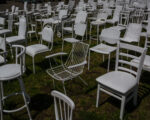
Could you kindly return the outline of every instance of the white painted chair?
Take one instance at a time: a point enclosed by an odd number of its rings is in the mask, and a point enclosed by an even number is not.
[[[140,80],[141,72],[145,56],[147,49],[132,45],[124,43],[119,43],[118,46],[116,58],[116,64],[115,71],[110,72],[103,75],[97,78],[96,77],[97,84],[98,82],[97,94],[96,107],[98,107],[99,103],[100,92],[104,92],[116,98],[117,99],[121,100],[120,117],[121,120],[123,120],[123,117],[125,108],[125,104],[132,98],[133,98],[133,102],[135,106],[137,102],[137,96],[139,80]],[[139,56],[135,56],[135,52],[139,53],[141,57],[140,56],[139,64],[135,65],[131,63],[131,59],[137,58]],[[127,53],[123,51],[127,50],[134,51],[134,53]]]
[[[72,33],[72,38],[74,34],[73,35],[74,29],[74,25],[77,24],[82,23],[86,23],[87,17],[87,12],[85,11],[79,11],[76,16],[75,20],[72,19],[71,21],[66,21],[66,22],[62,24],[62,38],[64,38],[64,32],[66,31],[70,33]],[[67,24],[71,22],[75,22],[72,24],[71,25],[73,26],[66,26],[66,24],[69,25]]]
[[[62,82],[63,84],[63,88],[66,95],[66,90],[64,84],[65,81],[72,80],[74,78],[75,78],[79,77],[80,81],[81,79],[83,83],[87,85],[87,84],[80,76],[83,72],[85,64],[87,63],[86,59],[89,47],[89,45],[82,42],[75,42],[77,43],[73,43],[72,49],[68,57],[68,58],[64,64],[62,60],[63,55],[64,55],[68,54],[63,52],[53,54],[45,57],[49,59],[50,63],[50,69],[46,70],[46,71],[48,74],[49,75],[53,78],[53,84],[55,88],[55,86],[54,79]],[[56,59],[56,57],[60,57],[61,59],[61,63],[58,65],[57,66],[52,63],[51,64],[51,59]]]
[[[0,37],[0,51],[1,49],[0,56],[0,64],[6,63],[6,53],[7,55],[6,48],[6,43],[5,38]]]
[[[64,42],[68,42],[74,44],[72,43],[83,41],[86,31],[86,27],[87,29],[86,24],[80,23],[77,24],[75,24],[74,27],[74,33],[75,37],[72,37],[64,38],[62,42],[62,52],[64,49]],[[76,37],[79,37],[80,36],[82,39],[81,40]]]
[[[52,28],[50,26],[46,25],[43,29],[42,32],[41,43],[40,44],[36,44],[32,45],[26,47],[26,54],[32,57],[33,67],[33,73],[35,73],[35,62],[34,61],[35,55],[46,52],[51,51],[53,47],[53,36],[54,34]],[[48,43],[48,46],[43,44],[43,40],[44,41]]]
[[[130,16],[129,12],[121,12],[119,16],[120,16],[119,19],[118,25],[116,26],[110,27],[113,29],[121,31],[126,29],[128,27],[129,21],[129,14]]]
[[[5,19],[6,18],[0,17],[0,30],[3,29],[4,29],[5,23]]]
[[[57,91],[53,90],[51,93],[51,94],[54,98],[54,102],[55,116],[56,120],[72,120],[73,112],[74,108],[75,110],[75,105],[73,101],[67,96],[62,93],[61,93]]]
[[[26,44],[27,44],[26,35],[27,24],[26,19],[24,16],[21,16],[19,19],[19,27],[18,34],[19,35],[15,36],[6,37],[6,43],[10,46],[11,50],[12,57],[13,57],[12,48],[12,44],[14,44],[24,42]]]
[[[119,22],[119,18],[121,10],[122,10],[122,6],[116,6],[113,16],[113,18],[111,19],[107,19],[107,23],[115,25],[115,24]]]
[[[24,109],[25,108],[27,109],[28,115],[30,120],[32,120],[28,104],[29,104],[29,96],[26,94],[23,82],[22,76],[25,71],[25,47],[24,47],[20,45],[16,45],[12,46],[16,49],[16,62],[11,64],[7,64],[0,66],[0,116],[1,120],[3,120],[3,113],[12,113],[17,112]],[[24,101],[24,105],[19,108],[11,110],[4,109],[4,106],[6,99],[12,96],[16,96],[18,95],[22,95]],[[4,95],[3,84],[4,83],[7,81],[8,84],[8,81],[16,80],[17,79],[18,79],[21,90],[21,92],[15,93],[13,93],[7,96]],[[12,82],[9,83],[10,84]]]
[[[120,31],[109,28],[106,29],[103,29],[101,33],[100,38],[101,43],[91,48],[90,48],[89,52],[88,65],[88,71],[90,68],[90,52],[92,51],[98,53],[103,54],[103,62],[104,60],[104,55],[108,55],[108,65],[107,72],[109,72],[110,60],[110,54],[115,51],[116,51],[117,47],[113,45],[117,44],[118,40],[119,42],[120,36]]]
[[[101,12],[103,13],[98,13],[97,18],[97,20],[96,21],[92,21],[90,24],[90,43],[91,45],[91,41],[92,39],[97,40],[97,44],[98,44],[99,36],[99,27],[103,25],[104,26],[105,25],[107,20],[108,14],[104,12],[105,13]],[[97,33],[96,38],[92,36],[95,36],[93,35],[92,34],[92,27],[95,26],[97,27]]]

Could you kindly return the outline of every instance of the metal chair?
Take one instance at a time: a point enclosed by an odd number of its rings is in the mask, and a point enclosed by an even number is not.
[[[126,103],[133,98],[133,102],[135,106],[137,102],[137,96],[139,80],[140,80],[141,72],[145,56],[147,49],[132,45],[124,43],[118,43],[118,46],[116,58],[116,64],[115,71],[110,72],[103,75],[97,78],[96,77],[97,84],[98,82],[97,94],[96,107],[98,107],[99,103],[100,91],[104,92],[116,98],[117,99],[121,100],[120,117],[121,120],[123,120],[123,118],[125,106]],[[133,64],[132,64],[131,60],[136,58],[139,56],[141,56],[139,62],[140,63],[135,65]],[[126,51],[126,50],[130,50],[131,52],[127,54]],[[135,56],[135,52],[138,53],[138,55],[136,54]],[[134,52],[132,52],[133,50]]]
[[[63,52],[62,52],[54,54],[47,56],[45,57],[49,59],[50,59],[50,69],[46,70],[46,71],[48,74],[49,75],[54,79],[62,82],[63,84],[63,88],[66,95],[66,90],[64,84],[64,82],[72,79],[78,77],[87,85],[80,76],[83,72],[84,67],[87,62],[86,63],[87,52],[88,54],[89,45],[81,42],[75,42],[77,43],[73,43],[72,49],[70,53],[68,58],[64,64],[63,65],[62,56],[67,54]],[[61,59],[61,64],[54,67],[54,63],[51,63],[51,59],[57,59],[55,58],[59,56]],[[53,79],[53,84],[55,88],[55,84]]]
[[[16,51],[16,63],[12,64],[7,64],[0,66],[0,116],[1,120],[3,120],[3,113],[12,113],[17,112],[24,109],[25,108],[26,108],[29,116],[29,119],[32,120],[31,115],[30,113],[28,103],[29,105],[29,96],[26,94],[23,82],[22,76],[25,71],[25,47],[24,47],[20,45],[14,45],[11,47],[15,47]],[[22,107],[12,110],[7,110],[3,108],[4,103],[6,99],[12,96],[20,95],[21,94],[22,96],[24,101],[24,105]],[[3,83],[7,81],[11,81],[16,79],[18,79],[18,80],[20,84],[21,90],[22,91],[18,93],[14,93],[7,96],[4,96]]]

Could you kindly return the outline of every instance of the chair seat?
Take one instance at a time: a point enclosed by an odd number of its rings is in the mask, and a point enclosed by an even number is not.
[[[34,57],[36,54],[44,52],[49,51],[49,48],[47,46],[40,44],[34,44],[36,45],[31,45],[26,47],[26,54],[28,54],[30,56]]]
[[[136,87],[137,82],[135,77],[129,73],[118,71],[112,71],[114,72],[110,72],[103,75],[97,78],[96,81],[100,84],[106,86],[111,89],[123,94],[127,93],[127,92],[133,88],[135,85]]]
[[[0,34],[4,34],[12,32],[8,29],[2,29],[1,31],[0,29]]]
[[[5,61],[4,57],[0,55],[0,64],[4,63]]]
[[[63,30],[71,32],[73,31],[72,27],[64,27]]]
[[[102,43],[98,45],[91,48],[90,49],[90,50],[98,53],[109,54],[117,49],[116,47],[113,47]]]
[[[0,80],[5,81],[3,80],[8,80],[13,79],[20,76],[21,74],[21,68],[19,64],[7,64],[0,67]]]
[[[7,43],[11,43],[24,40],[26,39],[22,36],[13,36],[11,37],[7,37],[6,40]]]
[[[107,19],[107,23],[114,24],[118,22],[118,20],[112,19],[108,20]]]
[[[47,72],[50,76],[57,80],[62,80],[63,81],[68,80],[74,77],[73,74],[74,73],[72,73],[68,70],[66,69],[68,68],[64,68],[66,67],[59,65],[61,66],[58,66],[52,69],[48,69]]]
[[[103,25],[107,22],[105,21],[92,21],[91,24],[94,25]]]
[[[112,28],[112,29],[121,31],[126,29],[126,27],[122,26],[114,26],[110,28]]]
[[[36,31],[28,31],[28,34],[32,34],[37,32]]]
[[[78,42],[80,41],[74,38],[65,38],[64,41],[72,43]]]

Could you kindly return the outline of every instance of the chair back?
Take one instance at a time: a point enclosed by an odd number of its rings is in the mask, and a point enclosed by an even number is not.
[[[87,12],[85,11],[79,11],[77,14],[75,21],[75,24],[82,23],[86,23],[87,16]]]
[[[108,14],[109,13],[103,12],[102,13],[98,13],[97,18],[96,22],[97,21],[104,21],[105,22],[107,20]]]
[[[0,50],[4,51],[5,53],[6,51],[6,43],[5,38],[0,37]]]
[[[73,110],[75,109],[75,105],[73,101],[67,96],[62,93],[59,92],[55,90],[54,89],[51,93],[51,94],[54,98],[54,104],[55,112],[55,116],[56,120],[72,120]]]
[[[21,45],[14,45],[11,47],[15,48],[16,53],[15,51],[16,54],[15,57],[16,55],[16,64],[20,64],[21,75],[24,73],[26,68],[25,67],[25,47]]]
[[[129,13],[127,12],[120,12],[118,26],[120,26],[127,27],[129,23]]]
[[[114,19],[118,21],[119,21],[120,11],[121,13],[122,7],[123,6],[116,6],[116,8],[114,12],[113,19]]]
[[[15,11],[15,5],[12,5],[11,9],[12,11],[12,15]]]
[[[73,43],[73,46],[68,58],[65,64],[66,68],[67,66],[73,74],[78,74],[78,75],[82,73],[85,65],[87,62],[86,60],[88,51],[89,49],[89,45],[85,43],[81,42],[75,42],[77,43]]]
[[[142,69],[143,64],[145,57],[146,51],[147,53],[147,48],[144,48],[137,46],[125,43],[118,42],[118,45],[116,59],[116,65],[115,70],[117,70],[127,72],[133,74],[136,78],[138,84],[140,77]],[[139,63],[135,64],[131,61],[134,59],[138,59],[139,61]]]
[[[18,36],[23,37],[21,38],[26,38],[26,34],[27,26],[27,22],[25,16],[21,16],[19,19],[19,27]]]
[[[18,9],[19,11],[19,7],[16,7],[15,10],[15,14],[18,15],[19,14]]]
[[[140,24],[134,23],[130,23],[128,27],[124,36],[124,39],[129,40],[131,41],[129,42],[139,42],[142,29],[142,25]],[[127,42],[128,42],[128,41],[127,40]]]
[[[28,4],[26,0],[24,3],[24,11],[27,11],[27,4]]]
[[[117,44],[118,40],[119,42],[120,35],[120,31],[118,30],[116,30],[109,28],[105,29],[103,29],[100,35],[100,41],[103,42],[103,41],[110,44]]]
[[[1,17],[0,18],[0,26],[1,24],[4,28],[5,24],[5,18]]]
[[[68,11],[69,10],[60,10],[59,13],[58,17],[61,21],[64,15],[65,16],[66,16]]]
[[[52,46],[50,46],[50,51],[52,49],[53,45],[53,41],[54,33],[52,27],[50,25],[46,24],[43,29],[42,32],[42,38],[41,42],[44,41],[49,42],[47,43]]]
[[[87,29],[86,24],[82,23],[79,23],[74,25],[75,35],[80,36],[84,37],[83,36],[85,35],[86,29],[86,27]]]
[[[33,2],[31,6],[31,11],[33,11],[34,13],[35,9],[35,4]]]
[[[8,17],[8,28],[11,32],[12,31],[13,25],[13,14],[9,14]]]

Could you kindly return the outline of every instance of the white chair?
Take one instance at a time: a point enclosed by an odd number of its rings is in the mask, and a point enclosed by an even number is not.
[[[87,29],[86,24],[80,23],[76,24],[74,26],[74,31],[75,37],[72,37],[64,38],[62,44],[62,52],[64,48],[64,42],[66,42],[73,43],[78,42],[82,40],[83,41],[84,36],[86,32],[86,27]],[[79,36],[82,38],[81,40],[76,38]]]
[[[115,25],[114,24],[119,22],[119,18],[121,10],[122,10],[122,6],[116,6],[113,16],[113,18],[111,19],[107,19],[107,23],[111,24]]]
[[[129,12],[121,12],[119,16],[119,21],[117,26],[110,27],[113,29],[121,31],[125,30],[128,26],[129,22],[129,14],[130,16]]]
[[[36,44],[32,45],[26,47],[26,54],[32,57],[33,67],[33,72],[35,75],[35,65],[34,61],[35,55],[46,52],[51,51],[53,47],[53,33],[54,35],[52,28],[50,26],[46,25],[43,29],[42,31],[42,35],[41,42],[40,44]],[[48,43],[48,46],[43,44],[43,40],[44,41]]]
[[[0,30],[4,28],[5,24],[5,18],[1,17],[0,18]]]
[[[80,76],[83,72],[85,64],[87,63],[86,60],[87,55],[89,47],[89,45],[81,42],[75,42],[77,43],[73,43],[72,49],[65,63],[63,63],[62,59],[63,55],[66,55],[66,53],[62,52],[53,54],[45,57],[49,59],[50,63],[50,69],[46,70],[49,76],[50,75],[53,79],[53,84],[55,88],[55,86],[54,79],[62,82],[63,84],[63,88],[66,95],[66,90],[64,84],[65,81],[72,80],[74,78],[79,77],[82,82],[87,85],[87,84]],[[57,63],[57,67],[55,64],[51,62],[51,59],[56,59],[56,57],[60,57],[61,59],[61,63],[58,65]]]
[[[67,96],[62,93],[61,93],[57,91],[53,90],[51,93],[51,94],[54,98],[54,102],[55,116],[56,120],[72,120],[73,112],[74,108],[75,110],[75,105],[73,101]]]
[[[99,28],[100,26],[105,25],[107,20],[108,14],[104,12],[105,13],[98,13],[97,18],[97,20],[96,21],[92,21],[90,24],[90,45],[91,43],[92,38],[93,39],[97,40],[97,44],[98,44],[99,36]],[[94,37],[92,37],[92,26],[96,26],[97,28],[97,33],[96,38]]]
[[[73,19],[69,21],[63,22],[62,27],[62,38],[64,38],[64,35],[63,35],[65,31],[72,33],[72,37],[73,37],[74,27],[75,24],[84,23],[86,23],[87,17],[87,12],[85,11],[79,11],[76,16],[75,20]],[[75,22],[71,25],[73,26],[66,26],[66,23],[68,25],[68,23],[73,22],[73,21]]]
[[[19,35],[15,36],[6,37],[6,43],[10,46],[11,50],[12,57],[13,57],[12,48],[12,44],[23,42],[25,42],[27,45],[26,36],[26,31],[27,27],[26,18],[23,16],[22,15],[19,19],[19,27],[18,34]]]
[[[99,103],[100,91],[104,92],[116,98],[117,99],[121,100],[120,117],[121,120],[123,120],[123,118],[125,106],[126,103],[133,98],[133,102],[135,106],[137,102],[137,96],[139,80],[140,80],[141,72],[145,56],[147,49],[132,45],[124,43],[119,43],[118,46],[116,58],[116,64],[115,71],[110,72],[103,75],[95,79],[98,83],[97,94],[96,107],[98,107]],[[140,56],[139,64],[135,65],[131,63],[131,60],[138,57],[139,56],[135,56],[135,52],[139,53],[141,57]],[[134,51],[134,52],[126,54],[125,50],[127,50]]]
[[[122,41],[132,43],[130,42],[134,42],[139,43],[142,29],[142,25],[140,24],[134,23],[130,23],[125,33],[124,37],[120,39]]]
[[[29,104],[29,96],[26,94],[22,78],[22,76],[25,71],[25,47],[24,47],[20,45],[15,45],[12,47],[15,47],[16,51],[16,62],[11,64],[7,64],[0,66],[0,116],[1,120],[3,120],[3,113],[12,113],[17,112],[24,109],[25,108],[27,109],[28,115],[30,120],[32,120],[28,104]],[[4,109],[4,106],[5,102],[4,104],[5,100],[7,103],[6,99],[12,97],[10,96],[15,96],[18,95],[22,95],[24,101],[24,105],[16,109],[12,109],[10,110]],[[10,83],[12,82],[8,83],[8,81],[16,80],[14,79],[18,79],[21,90],[21,92],[15,93],[13,93],[7,96],[4,96],[3,83],[7,82],[8,84],[12,84]]]
[[[112,28],[106,28],[108,29],[103,29],[101,33],[100,38],[101,44],[99,44],[91,48],[90,48],[89,52],[88,65],[88,71],[90,68],[90,52],[92,51],[94,52],[103,54],[103,62],[104,60],[104,55],[108,55],[108,65],[107,72],[109,72],[110,60],[110,55],[112,52],[116,51],[117,47],[113,45],[117,44],[118,41],[120,37],[120,31],[111,29]],[[104,42],[106,43],[101,43]],[[113,46],[110,46],[111,45]]]
[[[7,55],[6,49],[6,45],[5,38],[0,37],[0,50],[2,50],[0,53],[0,64],[5,63],[6,63],[6,53]]]

